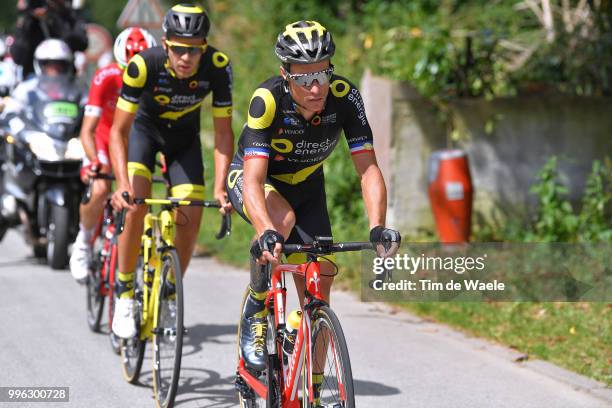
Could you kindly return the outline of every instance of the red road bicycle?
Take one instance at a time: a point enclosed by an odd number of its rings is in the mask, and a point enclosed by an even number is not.
[[[268,313],[268,325],[266,346],[267,358],[267,368],[262,372],[255,372],[247,368],[238,346],[239,358],[236,383],[241,407],[308,408],[355,408],[355,402],[352,373],[347,345],[339,319],[322,297],[320,289],[321,268],[318,260],[337,252],[359,251],[374,248],[371,242],[333,243],[330,237],[317,237],[312,244],[296,245],[284,245],[283,252],[286,256],[292,253],[306,253],[307,262],[299,265],[281,264],[273,268],[267,267],[269,290],[265,303]],[[285,276],[287,272],[304,278],[306,287],[304,305],[301,311],[301,321],[294,339],[288,339],[286,329],[286,293]],[[317,396],[313,386],[313,374],[324,376]],[[292,353],[287,352],[286,342],[293,340]],[[297,394],[301,387],[301,399]]]

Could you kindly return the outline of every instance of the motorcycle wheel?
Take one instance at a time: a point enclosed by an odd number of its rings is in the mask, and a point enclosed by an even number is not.
[[[47,233],[48,244],[47,245],[47,261],[53,270],[64,269],[68,263],[69,227],[70,229],[70,212],[69,208],[53,205],[51,205],[48,224]]]

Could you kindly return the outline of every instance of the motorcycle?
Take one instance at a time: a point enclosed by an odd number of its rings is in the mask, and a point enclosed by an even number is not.
[[[74,240],[78,231],[79,203],[84,188],[78,176],[84,152],[78,137],[82,116],[80,102],[82,90],[67,78],[42,78],[35,99],[22,114],[6,118],[3,128],[4,137],[4,155],[2,189],[0,200],[0,214],[5,228],[22,225],[26,241],[33,246],[34,254],[37,258],[46,258],[52,269],[64,269],[68,262],[68,247]]]

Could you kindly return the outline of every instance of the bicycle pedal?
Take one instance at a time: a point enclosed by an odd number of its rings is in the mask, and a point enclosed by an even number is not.
[[[237,373],[236,379],[234,385],[236,390],[241,394],[244,399],[250,399],[255,398],[255,395],[253,391],[247,384],[243,378]]]

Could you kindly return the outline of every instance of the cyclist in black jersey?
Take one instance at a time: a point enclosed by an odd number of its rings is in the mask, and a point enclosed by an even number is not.
[[[386,187],[374,155],[372,132],[367,120],[361,96],[356,87],[346,79],[335,74],[330,60],[336,50],[330,33],[317,21],[300,21],[286,26],[277,39],[275,50],[281,61],[280,75],[263,82],[253,94],[250,104],[247,123],[243,129],[227,180],[229,197],[236,211],[255,227],[256,237],[251,248],[251,253],[258,266],[252,261],[250,289],[243,313],[240,337],[242,353],[248,366],[261,371],[265,366],[264,346],[266,337],[266,310],[263,304],[268,291],[262,266],[268,262],[278,263],[283,243],[311,243],[315,236],[332,236],[326,204],[322,164],[341,140],[340,135],[342,130],[351,152],[353,161],[360,178],[371,230],[370,239],[377,243],[393,241],[394,245],[378,246],[380,255],[390,255],[396,250],[400,240],[399,232],[384,227],[386,214]],[[321,277],[322,292],[328,302],[333,277]],[[299,300],[303,303],[304,281],[295,279]],[[324,275],[332,275],[333,267],[329,262],[322,262]],[[301,258],[290,256],[287,261],[297,263],[305,262],[303,254]]]
[[[163,152],[165,159],[173,197],[204,200],[204,173],[200,137],[200,109],[206,96],[212,92],[212,110],[215,134],[215,198],[222,203],[227,203],[224,183],[233,152],[233,134],[231,126],[232,106],[232,72],[229,58],[222,52],[207,44],[206,39],[210,25],[208,17],[200,5],[180,4],[171,8],[164,17],[162,46],[148,49],[132,58],[126,68],[110,135],[110,149],[112,165],[117,181],[117,189],[111,198],[115,209],[128,208],[124,231],[119,238],[119,282],[117,286],[118,295],[113,322],[113,331],[120,337],[131,338],[136,332],[133,316],[133,277],[146,208],[142,206],[136,207],[125,201],[122,195],[125,191],[132,197],[149,197],[151,193],[151,175],[154,170],[156,152]],[[175,242],[183,272],[187,269],[198,234],[202,213],[202,207],[183,207],[177,211],[176,238]],[[231,204],[224,204],[222,212],[231,211]]]

